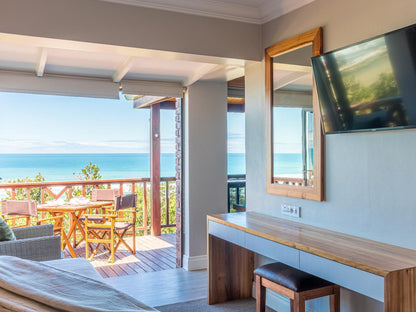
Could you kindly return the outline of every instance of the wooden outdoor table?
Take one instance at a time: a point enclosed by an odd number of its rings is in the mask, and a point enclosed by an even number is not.
[[[113,201],[101,201],[99,202],[92,202],[85,204],[73,204],[55,205],[53,206],[45,204],[38,206],[37,209],[40,212],[47,212],[54,216],[62,216],[65,214],[69,214],[70,220],[72,220],[71,225],[67,233],[64,231],[62,231],[62,240],[61,244],[62,250],[67,246],[73,258],[76,258],[76,255],[74,251],[75,244],[71,246],[70,239],[71,237],[76,235],[76,230],[78,227],[84,239],[85,233],[82,225],[80,224],[79,219],[82,215],[87,209],[98,208],[105,206],[109,206],[113,205]],[[57,224],[57,226],[62,226],[62,224]]]

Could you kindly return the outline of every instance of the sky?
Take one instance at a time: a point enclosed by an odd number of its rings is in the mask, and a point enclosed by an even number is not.
[[[0,153],[150,153],[149,134],[149,127],[150,109],[133,109],[133,103],[120,96],[120,100],[77,97],[0,92]],[[227,117],[228,121],[228,151],[232,153],[244,153],[244,114],[238,113],[229,113]],[[174,153],[175,129],[174,110],[161,110],[161,153]]]
[[[302,108],[273,107],[273,134],[274,144],[273,148],[276,153],[302,153]]]
[[[245,153],[245,113],[227,113],[227,131],[228,145],[227,147],[228,153]]]

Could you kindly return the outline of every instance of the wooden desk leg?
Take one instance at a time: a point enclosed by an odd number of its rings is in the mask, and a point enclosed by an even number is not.
[[[416,311],[416,268],[411,268],[398,271],[390,272],[385,278],[385,292],[384,296],[385,312],[407,312]]]
[[[246,249],[216,237],[208,234],[208,304],[213,304],[235,299],[241,299],[251,297],[252,293],[253,274],[254,266],[254,253]]]

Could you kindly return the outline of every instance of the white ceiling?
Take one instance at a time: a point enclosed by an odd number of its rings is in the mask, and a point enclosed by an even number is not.
[[[179,82],[187,86],[199,80],[205,80],[228,81],[243,76],[245,61],[234,59],[194,55],[179,53],[133,48],[46,38],[33,37],[0,33],[0,70],[22,71],[31,73],[40,77],[48,75],[65,75],[104,78],[117,83],[123,79],[144,80],[169,81]],[[261,23],[282,14],[313,1],[314,0],[101,0],[103,1],[155,8],[254,23]]]
[[[257,24],[262,24],[314,1],[315,0],[101,0],[103,1],[131,5],[159,9],[177,12],[225,19]]]

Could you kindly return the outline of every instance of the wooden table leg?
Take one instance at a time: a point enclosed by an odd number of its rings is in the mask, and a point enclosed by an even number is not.
[[[391,272],[385,277],[385,293],[384,298],[385,312],[405,312],[416,311],[416,268],[411,268],[399,271]]]
[[[72,221],[70,224],[70,228],[67,235],[69,240],[70,239],[73,238],[73,242],[72,246],[75,247],[81,242],[78,242],[77,244],[76,239],[76,233],[77,227],[78,227],[82,235],[82,239],[81,241],[85,238],[85,232],[83,226],[80,224],[79,219],[80,215],[81,217],[82,212],[78,212],[78,216],[75,211],[70,213],[70,218]]]
[[[70,253],[73,258],[76,258],[76,255],[72,246],[69,240],[67,235],[66,235],[64,231],[62,234],[63,241],[67,244],[66,245],[67,246]],[[65,245],[64,244],[62,244],[63,248],[62,249],[63,251]]]
[[[80,241],[76,242],[76,239],[75,240],[74,247],[77,247],[85,238],[85,231],[83,226],[79,221],[80,216],[81,218],[82,212],[80,212],[77,214],[74,213],[73,221],[75,225],[74,230],[74,237],[76,238],[76,228],[77,226],[81,233],[81,235],[82,237]]]
[[[208,234],[208,305],[224,302],[230,300],[247,298],[251,297],[252,290],[254,263],[254,253],[246,249],[216,237]]]

